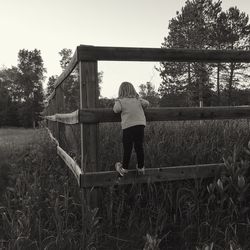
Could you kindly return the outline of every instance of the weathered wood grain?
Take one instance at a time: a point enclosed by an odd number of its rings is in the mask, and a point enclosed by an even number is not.
[[[145,110],[145,113],[147,121],[170,121],[193,120],[206,120],[229,119],[243,119],[250,118],[250,106],[240,106],[230,107],[226,106],[224,107],[220,106],[221,107],[184,107],[162,108],[149,108]],[[99,108],[95,109],[83,109],[79,110],[79,122],[88,124],[89,123],[119,122],[121,119],[119,114],[115,114],[112,109],[104,108]]]
[[[55,94],[55,90],[54,89],[47,99],[48,105],[50,105],[50,101],[54,98]]]
[[[98,93],[98,79],[97,62],[79,62],[80,76],[80,106],[83,110],[83,108],[87,108],[93,109],[97,107]],[[82,161],[81,166],[84,171],[90,171],[88,172],[96,171],[98,167],[98,156],[97,158],[98,150],[98,124],[81,124],[81,153]]]
[[[70,74],[74,69],[76,66],[78,62],[77,50],[76,50],[71,60],[66,68],[61,74],[56,81],[54,85],[55,90]]]
[[[78,112],[80,111],[77,110],[71,113],[61,114],[57,114],[49,116],[44,116],[44,118],[48,120],[62,123],[67,124],[71,124],[71,125],[80,123],[79,122],[79,116]]]
[[[59,146],[57,146],[57,153],[69,168],[74,175],[79,185],[80,185],[80,177],[82,174],[81,168],[80,168],[76,162],[77,161],[75,161]]]
[[[155,48],[146,48],[124,47],[114,47],[92,46],[81,45],[77,47],[77,56],[78,60],[87,61],[103,60],[110,61],[154,61],[158,62],[163,61],[188,62],[243,62],[250,63],[250,51],[230,50],[207,50],[187,49],[183,49],[175,48],[177,49]]]
[[[201,178],[205,178],[212,177],[219,173],[225,169],[224,163],[216,163],[214,164],[206,164],[183,166],[170,167],[154,168],[149,168],[145,170],[145,175],[139,177],[136,170],[129,170],[128,174],[121,178],[119,178],[117,171],[112,171],[85,173],[81,175],[80,188],[87,188],[108,186],[141,183],[151,183],[158,182],[179,180]]]

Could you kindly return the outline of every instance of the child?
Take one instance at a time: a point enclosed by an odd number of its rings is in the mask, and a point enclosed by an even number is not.
[[[122,176],[128,172],[127,168],[128,168],[132,150],[134,146],[137,158],[137,163],[136,167],[138,171],[138,174],[145,174],[144,161],[144,151],[143,147],[144,133],[144,128],[146,124],[146,120],[144,112],[144,108],[148,107],[149,102],[139,97],[134,87],[131,83],[127,82],[123,82],[119,88],[118,98],[115,102],[113,109],[114,113],[121,113],[121,124],[123,132],[123,138],[122,136],[123,146],[123,163],[117,162],[115,165],[117,172]]]

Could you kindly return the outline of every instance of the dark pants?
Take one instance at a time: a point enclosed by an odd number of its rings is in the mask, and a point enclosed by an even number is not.
[[[138,165],[138,168],[142,168],[144,165],[144,151],[143,147],[144,135],[144,125],[137,125],[123,130],[123,168],[128,168],[131,155],[133,147],[134,147],[136,153]]]

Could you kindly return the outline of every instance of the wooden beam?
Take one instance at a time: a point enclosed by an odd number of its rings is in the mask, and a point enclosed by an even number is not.
[[[49,106],[51,100],[54,98],[55,94],[55,90],[54,89],[47,99],[47,102]]]
[[[218,107],[184,107],[162,108],[149,108],[145,110],[145,113],[147,121],[170,121],[193,120],[205,120],[228,119],[243,119],[250,118],[250,106],[236,106],[232,107],[228,106],[223,107]],[[120,114],[115,114],[112,109],[104,108],[100,108],[96,109],[83,109],[79,110],[79,123],[98,123],[113,122],[117,122],[121,121]]]
[[[92,61],[88,62],[84,61],[79,61],[79,73],[80,95],[80,108],[96,108],[98,104],[98,68],[97,61]],[[98,143],[99,131],[98,124],[80,124],[81,132],[81,168],[83,172],[94,172],[98,171]],[[91,208],[98,207],[98,195],[96,191],[92,192],[88,190],[82,190],[81,195],[82,200],[82,204],[83,232],[87,230],[84,219],[86,215],[86,207],[90,206]],[[87,248],[83,244],[83,249]]]
[[[79,111],[77,110],[71,113],[61,114],[57,114],[49,116],[45,116],[44,118],[51,121],[59,122],[65,124],[78,124],[79,122],[79,117],[78,119],[79,115],[78,113]]]
[[[56,122],[56,116],[55,115],[52,115],[48,116],[44,116],[44,118],[50,121],[52,121]]]
[[[112,122],[117,122],[121,121],[120,114],[115,114],[112,109],[108,108],[97,108],[93,109],[89,108],[90,109],[83,109],[79,110],[79,122],[82,123],[90,124],[93,123]]]
[[[79,117],[78,113],[79,111],[77,110],[71,113],[61,114],[56,114],[55,117],[56,115],[56,120],[59,122],[66,124],[78,124],[79,122],[78,115]]]
[[[71,158],[59,145],[59,143],[57,139],[52,135],[51,131],[47,128],[46,128],[50,138],[56,145],[57,147],[57,153],[69,168],[76,178],[78,183],[79,186],[80,184],[81,178],[80,176],[84,173],[81,170],[81,169],[74,159]]]
[[[57,146],[59,146],[59,142],[58,141],[52,134],[52,133],[49,128],[46,128],[50,138]]]
[[[77,47],[77,48],[70,62],[65,70],[61,74],[56,81],[53,88],[57,88],[70,74],[74,69],[79,61],[95,61],[99,60],[114,61],[152,61],[161,62],[165,61],[184,62],[241,62],[250,63],[250,51],[230,50],[206,50],[184,49],[149,48],[121,47],[109,47],[97,46],[81,45]],[[54,90],[48,98],[48,100],[53,98],[55,94]]]
[[[74,69],[76,66],[78,62],[77,50],[76,50],[71,60],[66,68],[61,74],[56,81],[54,85],[55,90],[70,74]]]
[[[145,170],[145,175],[138,176],[136,170],[129,170],[128,174],[123,177],[119,178],[117,171],[112,171],[85,173],[81,175],[80,187],[83,188],[101,187],[105,186],[120,185],[140,183],[151,183],[158,182],[179,180],[201,178],[205,178],[212,177],[219,173],[225,169],[225,163],[217,163],[213,164],[205,164],[195,165],[181,166],[171,167],[153,168],[149,168]]]
[[[56,81],[54,85],[54,89],[47,99],[48,103],[51,99],[53,99],[56,93],[55,89],[62,84],[62,83],[70,74],[74,69],[76,66],[78,62],[77,59],[77,50],[76,50],[70,62],[67,67],[61,74]]]
[[[97,63],[96,61],[92,62],[82,62],[82,60],[79,64],[80,98],[80,108],[82,109],[87,108],[94,109],[97,107],[98,95],[98,76]],[[84,171],[88,171],[93,172],[97,171],[98,165],[98,124],[92,124],[81,124],[81,155],[82,159],[81,166]]]
[[[77,47],[77,53],[78,61],[93,61],[97,60],[116,61],[158,61],[156,62],[164,61],[187,62],[241,62],[250,63],[250,51],[228,50],[208,50],[186,49],[147,48],[121,47],[113,47],[91,46],[81,45]]]
[[[80,177],[82,174],[81,168],[78,165],[74,160],[75,159],[73,159],[59,146],[57,146],[57,153],[69,168],[76,178],[79,185],[80,185]]]

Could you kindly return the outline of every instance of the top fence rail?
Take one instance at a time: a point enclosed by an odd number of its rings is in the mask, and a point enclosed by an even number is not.
[[[160,62],[168,61],[177,62],[207,62],[212,63],[225,62],[223,63],[231,62],[235,62],[250,63],[250,51],[234,50],[207,50],[185,49],[177,49],[155,48],[145,48],[123,47],[105,47],[101,46],[79,45],[76,50],[69,64],[62,74],[58,78],[54,85],[55,89],[67,78],[77,65],[81,61],[138,61],[153,62],[151,61]],[[48,99],[49,100],[53,98],[55,94],[54,91]]]
[[[77,47],[77,61],[97,61],[101,60],[112,61],[161,61],[186,62],[243,62],[250,63],[250,51],[230,50],[207,50],[185,49],[148,48],[121,47],[109,47],[91,46],[81,45]]]

